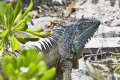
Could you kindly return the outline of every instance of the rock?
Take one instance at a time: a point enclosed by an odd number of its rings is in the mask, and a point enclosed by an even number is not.
[[[92,77],[84,75],[82,75],[79,80],[94,80]]]
[[[97,18],[101,20],[101,24],[102,22],[104,25],[111,26],[118,25],[115,23],[112,23],[113,20],[113,22],[118,19],[120,19],[120,14],[119,16],[120,13],[119,6],[117,6],[118,4],[117,3],[119,2],[116,2],[114,8],[112,5],[111,7],[110,0],[99,0],[98,2],[96,1],[95,3],[95,0],[86,0],[88,1],[83,0],[81,2],[77,2],[74,8],[78,9],[78,12],[75,14],[76,18],[80,17],[80,19],[82,15],[84,18],[93,18],[93,17]],[[84,1],[85,1],[85,3],[81,5],[79,4]]]
[[[82,57],[80,60],[79,58],[79,63],[80,63],[79,65],[79,69],[72,69],[72,73],[71,74],[72,80],[94,80],[92,78],[86,75],[86,74],[88,70],[87,65],[86,67],[86,63],[83,59]]]
[[[29,23],[28,21],[28,28],[36,28],[34,29],[38,28],[43,27],[43,29],[46,29],[46,26],[45,26],[48,22],[49,20],[53,21],[57,19],[57,17],[43,17],[36,19],[32,19],[32,20],[34,24],[35,25],[31,25],[30,21]]]
[[[119,10],[115,8],[115,9],[112,10],[113,12],[114,13],[118,11]]]
[[[52,4],[55,5],[60,6],[58,5],[63,5],[62,0],[52,0]]]
[[[69,16],[75,18],[75,15],[71,15]]]
[[[114,20],[113,22],[112,20],[111,26],[114,26],[112,27],[116,26],[120,26],[120,20]]]
[[[110,27],[102,25],[100,25],[97,32],[94,34],[94,38],[98,38],[99,37],[103,38],[114,37],[120,37],[120,28],[118,27]]]
[[[106,48],[110,47],[108,48],[113,47],[120,47],[119,41],[120,39],[120,37],[116,37],[112,38],[91,38],[91,39],[85,46],[85,48],[101,48],[99,47]]]

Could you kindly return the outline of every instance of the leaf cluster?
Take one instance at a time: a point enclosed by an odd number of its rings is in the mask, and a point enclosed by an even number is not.
[[[33,6],[33,1],[31,0],[30,4],[22,16],[22,4],[21,0],[17,0],[17,3],[15,8],[14,10],[11,3],[8,4],[8,5],[3,1],[0,2],[0,24],[1,22],[0,27],[0,33],[1,31],[0,38],[0,49],[2,49],[2,47],[4,51],[4,46],[5,47],[9,47],[8,46],[10,43],[13,51],[20,48],[20,43],[24,44],[29,41],[35,41],[39,40],[39,37],[47,37],[49,34],[49,32],[41,32],[42,30],[42,28],[36,29],[28,29],[28,24],[26,23],[31,21],[30,16],[28,13],[32,8]],[[38,37],[33,38],[29,37],[25,37],[13,34],[15,32],[19,32],[17,31],[22,32],[26,32],[34,35]]]
[[[2,67],[3,70],[7,76],[8,76],[9,80],[53,80],[51,79],[55,76],[56,70],[54,67],[49,69],[47,69],[47,67],[44,61],[41,60],[43,55],[43,54],[44,53],[40,52],[37,54],[35,50],[32,48],[28,49],[29,50],[25,49],[21,50],[19,58],[16,58],[14,55],[10,56],[6,56],[3,58]]]

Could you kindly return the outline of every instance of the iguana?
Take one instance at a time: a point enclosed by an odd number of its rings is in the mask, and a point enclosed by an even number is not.
[[[36,42],[29,42],[27,43],[23,46],[21,46],[21,50],[23,48],[29,49],[27,48],[35,48],[36,52],[43,51],[44,55],[43,54],[43,59],[46,63],[49,68],[55,66],[57,69],[57,74],[58,80],[71,80],[71,72],[72,68],[78,68],[78,59],[80,58],[80,54],[81,54],[85,44],[88,40],[98,28],[100,24],[100,22],[99,20],[94,18],[95,19],[82,19],[77,22],[76,23],[69,26],[63,27],[65,29],[53,29],[52,32],[49,37],[42,39],[44,38],[40,38],[40,40]],[[15,53],[17,56],[19,52],[17,49],[14,53]]]

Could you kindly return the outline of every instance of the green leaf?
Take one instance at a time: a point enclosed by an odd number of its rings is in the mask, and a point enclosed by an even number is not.
[[[34,48],[30,48],[28,51],[27,55],[25,56],[28,58],[30,59],[28,59],[30,63],[33,62],[34,62],[36,55],[37,54],[35,49]]]
[[[14,27],[13,26],[11,30],[12,32],[16,30],[15,29],[21,25],[23,23],[25,23],[25,19],[22,20],[18,22],[20,23],[17,23]]]
[[[12,55],[10,58],[11,61],[10,61],[13,66],[14,69],[17,69],[17,60],[15,56],[16,55]]]
[[[38,76],[44,74],[46,72],[47,68],[47,67],[44,61],[40,61],[37,65],[39,73],[37,74]]]
[[[4,44],[3,39],[0,44],[0,48],[1,50]]]
[[[5,26],[5,19],[4,21],[5,12],[7,5],[4,1],[1,1],[0,4],[0,20],[1,24]]]
[[[21,18],[22,10],[21,8],[21,10],[17,16],[17,18],[16,16],[13,24],[13,25]]]
[[[16,17],[20,15],[22,11],[22,4],[21,0],[17,0],[17,2],[14,12],[14,19],[16,19],[15,21],[17,21],[17,20]]]
[[[8,63],[6,67],[7,74],[6,72],[6,74],[8,77],[15,76],[15,70],[12,64],[10,63]]]
[[[36,38],[24,37],[25,40],[30,41],[38,41],[40,39],[38,37]]]
[[[29,80],[30,78],[34,77],[35,73],[37,73],[37,68],[35,64],[34,63],[30,63],[29,68],[29,69],[26,75],[28,76],[25,78]]]
[[[33,1],[31,0],[30,4],[24,13],[21,18],[24,18],[28,12],[32,9],[33,5]]]
[[[5,38],[4,36],[4,41],[6,48],[9,44],[9,40],[7,36]]]
[[[29,13],[26,18],[26,22],[31,22],[31,19]]]
[[[19,42],[18,41],[14,35],[12,35],[10,36],[11,40],[11,44],[12,48],[13,51],[20,48]]]
[[[5,13],[6,19],[7,28],[10,30],[13,25],[13,21],[14,23],[13,19],[14,17],[12,4],[11,3],[7,5]]]
[[[18,27],[16,27],[14,31],[24,31],[28,29],[28,24],[25,22],[23,23]]]
[[[43,27],[36,29],[29,29],[25,30],[27,31],[30,32],[28,31],[40,32],[43,30]]]
[[[32,38],[19,36],[15,36],[20,43],[24,44],[29,41],[38,41],[40,39],[38,38]]]
[[[44,38],[46,37],[51,33],[49,32],[40,32],[40,33],[32,31],[26,31],[24,32],[30,33],[37,36]]]
[[[22,55],[21,54],[17,61],[17,67],[20,71],[20,67],[23,67],[25,63],[25,57]]]
[[[12,32],[16,30],[16,28],[19,28],[21,24],[25,23],[26,27],[24,28],[23,26],[23,29],[29,28],[26,26],[28,26],[26,20],[28,16],[29,18],[29,13],[23,20],[19,20],[17,24],[13,27],[12,28],[11,30]]]
[[[23,49],[20,51],[20,55],[22,55],[26,57],[28,49],[27,51],[27,49]]]
[[[7,73],[6,68],[6,67],[8,64],[9,62],[10,64],[10,56],[5,56],[2,61],[2,68],[5,73]]]
[[[6,37],[8,33],[8,29],[4,31],[0,34],[0,38],[2,38]]]
[[[54,67],[50,69],[45,72],[45,74],[38,80],[52,80],[54,77],[56,73],[56,67],[55,69]]]
[[[0,80],[3,80],[2,76],[0,74]]]
[[[15,36],[20,43],[25,44],[27,42],[29,42],[23,38],[25,37],[19,36]]]
[[[42,52],[39,52],[36,57],[34,63],[38,64],[42,58],[43,54]]]
[[[36,52],[35,49],[31,48],[28,50],[27,49],[27,54],[25,58],[26,58],[26,59],[25,63],[26,61],[25,66],[26,68],[30,63],[34,62],[36,56]]]

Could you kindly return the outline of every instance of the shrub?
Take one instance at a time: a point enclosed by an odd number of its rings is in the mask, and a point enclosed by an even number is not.
[[[13,51],[20,48],[20,46],[19,42],[24,44],[29,41],[35,41],[39,40],[39,37],[45,37],[49,35],[49,32],[41,32],[42,30],[42,28],[36,29],[28,29],[27,21],[28,22],[32,21],[31,20],[29,15],[28,12],[32,9],[33,5],[33,1],[31,0],[30,4],[22,16],[22,4],[21,0],[17,0],[17,3],[15,8],[14,10],[11,3],[8,4],[8,5],[3,1],[0,2],[0,24],[1,22],[0,29],[1,32],[0,37],[0,46],[1,52],[4,52],[8,46],[10,44],[12,48]],[[36,36],[39,36],[34,38],[29,37],[25,37],[14,34],[13,33],[16,32],[26,32],[32,34]],[[1,53],[0,55],[2,55]]]
[[[44,61],[41,60],[42,58],[43,53],[41,52],[40,52],[37,54],[35,50],[31,48],[29,50],[25,49],[21,50],[19,58],[16,58],[14,55],[10,56],[6,56],[3,58],[2,67],[3,70],[7,76],[8,76],[9,80],[53,80],[51,79],[55,76],[56,70],[54,67],[49,69],[47,69],[47,67]]]

